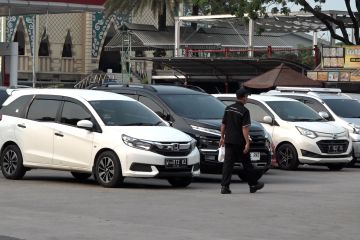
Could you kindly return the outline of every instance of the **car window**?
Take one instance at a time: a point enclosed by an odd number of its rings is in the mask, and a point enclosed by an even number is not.
[[[3,107],[1,110],[2,114],[15,117],[23,117],[25,108],[31,100],[33,96],[31,95],[25,95],[27,96],[22,96],[18,98],[13,101],[8,105]]]
[[[143,96],[139,96],[139,101],[148,107],[153,111],[159,116],[162,118],[165,118],[166,116],[165,110],[161,107],[155,102],[151,99],[147,97]]]
[[[360,118],[360,102],[357,101],[353,99],[324,99],[325,103],[331,108],[334,113],[343,118]]]
[[[322,112],[326,112],[329,116],[328,120],[334,120],[332,116],[328,110],[326,109],[324,105],[317,101],[312,99],[305,98],[304,100],[303,98],[303,103],[311,108],[317,112],[317,113]]]
[[[326,121],[319,114],[309,107],[302,103],[298,101],[266,101],[267,105],[282,119],[286,121],[302,122],[305,121],[311,122],[318,121]]]
[[[50,122],[55,121],[58,110],[61,102],[57,100],[41,99],[35,99],[30,106],[29,109],[28,113],[27,118],[31,120],[40,121]]]
[[[0,109],[2,105],[9,96],[6,91],[7,90],[1,89],[0,92]]]
[[[77,122],[81,120],[91,120],[91,114],[78,104],[71,102],[64,102],[63,110],[62,111],[61,118],[60,122],[65,124],[73,126],[77,126]]]
[[[98,101],[90,101],[90,103],[103,121],[105,125],[112,126],[166,126],[159,116],[158,116],[153,112],[136,101],[114,100],[102,100]]]
[[[171,95],[165,94],[161,94],[163,95],[159,95],[174,112],[180,116],[191,119],[222,119],[226,106],[226,105],[216,98],[210,95],[202,94],[180,94],[176,95],[172,94]]]
[[[264,122],[264,120],[263,120],[265,116],[271,116],[271,114],[265,110],[260,106],[253,103],[248,103],[245,105],[248,110],[249,110],[251,119],[260,122]]]

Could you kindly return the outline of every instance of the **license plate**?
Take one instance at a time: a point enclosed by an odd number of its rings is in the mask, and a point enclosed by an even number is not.
[[[165,159],[165,167],[168,168],[182,168],[187,166],[187,159],[185,158],[183,159]]]
[[[342,145],[329,145],[328,148],[328,153],[339,153],[344,152],[344,149]]]
[[[260,152],[250,152],[250,160],[252,161],[256,161],[260,160]]]

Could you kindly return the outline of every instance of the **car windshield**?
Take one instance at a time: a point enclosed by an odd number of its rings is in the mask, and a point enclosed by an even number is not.
[[[335,114],[343,118],[360,118],[360,104],[357,100],[351,99],[324,99],[325,102]]]
[[[224,112],[226,106],[219,100],[212,96],[208,95],[201,94],[167,95],[160,95],[160,96],[174,112],[180,116],[191,119],[222,119]]]
[[[270,107],[281,119],[286,121],[301,122],[305,121],[309,122],[320,121],[327,121],[324,119],[313,110],[309,107],[302,103],[297,101],[270,101],[266,103],[270,106]]]
[[[136,101],[112,100],[103,100],[99,101],[90,101],[90,103],[103,121],[105,125],[110,126],[165,126],[166,124],[153,112],[138,102]]]

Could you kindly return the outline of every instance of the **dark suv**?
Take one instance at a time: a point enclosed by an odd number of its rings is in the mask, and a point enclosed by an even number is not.
[[[202,173],[221,173],[222,165],[217,159],[220,134],[221,121],[226,106],[220,101],[214,97],[206,93],[179,86],[159,85],[110,85],[92,88],[95,90],[109,91],[128,96],[139,101],[151,109],[165,120],[171,123],[173,127],[178,129],[190,135],[197,140],[197,145],[201,155],[201,162],[200,167]],[[258,177],[260,178],[265,170],[269,169],[271,162],[271,144],[266,132],[262,126],[256,122],[252,122],[250,130],[252,159],[253,165],[258,171]],[[235,164],[235,173],[244,180],[241,163]]]

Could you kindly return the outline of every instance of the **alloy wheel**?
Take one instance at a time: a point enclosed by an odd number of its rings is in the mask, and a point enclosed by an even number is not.
[[[13,175],[15,172],[18,166],[19,161],[16,152],[12,150],[10,150],[5,153],[3,161],[3,167],[5,172],[9,175]]]
[[[111,182],[114,176],[115,172],[115,168],[114,163],[112,159],[108,157],[104,157],[100,159],[98,167],[98,173],[99,177],[104,183],[108,183]]]

